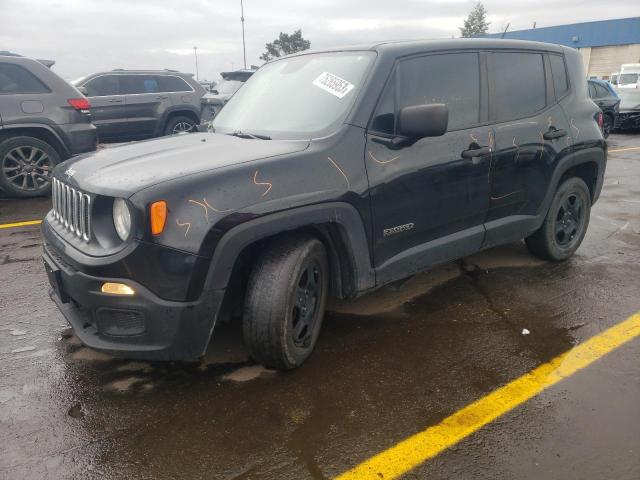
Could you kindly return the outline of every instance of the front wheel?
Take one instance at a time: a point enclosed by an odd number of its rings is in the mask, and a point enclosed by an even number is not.
[[[299,366],[309,357],[316,343],[322,322],[328,290],[328,279],[329,271],[326,251],[322,243],[312,236],[295,234],[277,241],[259,257],[251,274],[246,294],[243,318],[243,334],[245,343],[254,359],[265,366],[281,370],[293,369]]]
[[[531,253],[540,258],[553,261],[562,261],[567,259],[577,250],[585,236],[590,218],[591,198],[589,190],[586,184],[582,179],[573,177],[567,180],[560,185],[555,194],[549,210],[541,227],[524,241]]]

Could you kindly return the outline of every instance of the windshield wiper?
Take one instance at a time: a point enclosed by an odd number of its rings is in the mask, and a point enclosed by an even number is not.
[[[270,140],[271,140],[271,137],[264,135],[254,134],[243,132],[238,130],[231,133],[228,135],[235,136],[241,138],[251,139]]]

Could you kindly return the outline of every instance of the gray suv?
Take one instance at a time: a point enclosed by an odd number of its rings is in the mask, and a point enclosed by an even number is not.
[[[200,122],[201,100],[206,91],[191,75],[171,70],[150,71],[115,70],[88,75],[72,82],[77,87],[89,98],[92,106],[91,110],[93,123],[97,127],[100,140],[108,141],[133,140],[173,134],[192,130]]]
[[[53,62],[39,61],[0,51],[0,189],[11,196],[28,197],[41,195],[49,193],[51,173],[55,165],[75,154],[96,150],[97,141],[96,128],[91,124],[90,103],[80,92],[48,68]]]

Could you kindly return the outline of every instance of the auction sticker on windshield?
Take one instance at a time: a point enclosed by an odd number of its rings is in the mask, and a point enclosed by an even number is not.
[[[316,78],[312,83],[324,90],[341,99],[351,91],[354,87],[354,85],[347,81],[335,75],[328,72],[324,72]]]

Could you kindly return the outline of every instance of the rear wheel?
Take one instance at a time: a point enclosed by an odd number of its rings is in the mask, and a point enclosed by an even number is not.
[[[324,314],[326,299],[328,291],[328,266],[327,255],[323,244],[312,236],[296,234],[275,243],[260,256],[249,279],[243,317],[243,330],[244,340],[253,358],[267,367],[284,370],[298,367],[309,357],[316,343]]]
[[[604,138],[606,138],[609,136],[613,129],[614,122],[613,117],[609,114],[604,114],[603,117],[602,133]]]
[[[557,261],[566,260],[578,249],[586,233],[590,217],[591,199],[589,189],[582,179],[573,177],[567,180],[560,185],[554,196],[551,206],[541,227],[525,240],[528,249],[535,255],[546,260]]]
[[[5,140],[0,145],[0,188],[9,195],[19,197],[31,197],[45,195],[50,191],[50,182],[53,169],[60,161],[60,156],[52,146],[38,138],[26,136],[20,136]]]
[[[172,118],[168,121],[164,131],[164,135],[173,135],[181,133],[186,133],[191,132],[196,130],[196,122],[192,119],[188,117],[184,116],[177,116]]]

